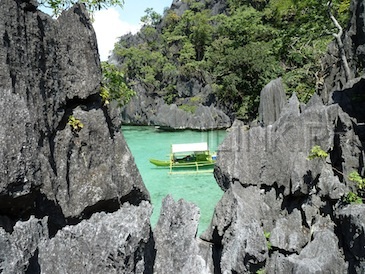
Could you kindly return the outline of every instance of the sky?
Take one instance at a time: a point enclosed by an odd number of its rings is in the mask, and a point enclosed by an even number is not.
[[[169,8],[171,5],[173,0],[124,0],[123,8],[115,7],[98,11],[94,15],[95,22],[94,20],[93,26],[97,36],[99,52],[101,61],[106,61],[119,37],[128,33],[136,33],[140,28],[140,18],[145,15],[145,10],[152,7],[154,11],[162,15],[165,8]]]

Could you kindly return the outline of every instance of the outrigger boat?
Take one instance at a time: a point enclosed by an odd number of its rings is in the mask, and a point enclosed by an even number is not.
[[[213,168],[216,161],[216,154],[213,154],[209,151],[207,142],[201,143],[177,144],[172,144],[171,147],[170,160],[163,160],[149,159],[150,162],[158,167],[164,167],[170,169],[170,174],[174,172],[171,171],[175,168],[193,168],[197,170],[194,172],[208,172],[213,170],[207,170],[207,168]]]

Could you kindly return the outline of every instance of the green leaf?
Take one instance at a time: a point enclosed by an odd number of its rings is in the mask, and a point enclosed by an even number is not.
[[[354,204],[363,204],[363,202],[361,198],[361,197],[357,196],[359,195],[353,192],[349,192],[345,198],[345,200],[347,203]]]
[[[317,158],[321,158],[323,159],[327,157],[328,155],[328,153],[321,148],[321,147],[317,145],[315,146],[311,149],[310,153],[307,158],[310,160],[312,160]]]
[[[52,9],[53,13],[55,16],[59,16],[63,10],[65,10],[69,8],[78,2],[85,4],[86,7],[89,12],[92,13],[98,10],[114,6],[123,6],[124,2],[124,0],[80,0],[82,1],[74,0],[39,0],[40,5],[42,5],[51,9]]]
[[[71,127],[73,132],[79,132],[84,126],[82,122],[78,119],[77,119],[72,115],[71,114],[68,118],[68,123]]]
[[[362,182],[362,178],[361,177],[357,171],[354,171],[350,173],[348,177],[349,179],[350,180],[355,182],[360,183]]]
[[[357,187],[361,190],[365,188],[365,179],[361,177],[357,171],[355,171],[351,172],[348,176],[349,180],[357,183]]]
[[[100,95],[102,98],[104,105],[107,105],[107,100],[109,103],[109,99],[117,101],[119,106],[122,106],[128,103],[130,100],[136,93],[127,86],[125,77],[123,73],[114,65],[106,62],[102,62],[102,66],[103,78],[101,90]]]

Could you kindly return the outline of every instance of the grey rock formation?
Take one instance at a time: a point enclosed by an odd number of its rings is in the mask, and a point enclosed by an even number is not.
[[[57,205],[65,218],[79,218],[92,212],[102,210],[107,201],[111,201],[115,211],[119,206],[119,201],[133,193],[135,201],[148,199],[148,194],[118,127],[117,121],[102,104],[99,95],[101,74],[95,35],[92,29],[91,23],[82,6],[76,6],[64,13],[55,21],[44,13],[23,10],[15,1],[5,1],[2,5],[8,6],[11,12],[1,8],[1,34],[3,46],[0,50],[2,109],[0,145],[1,208],[5,212],[9,207],[8,200],[14,198],[20,201],[17,205],[11,204],[13,218],[19,218],[21,214],[30,214],[36,211],[23,213],[29,205],[41,196]],[[70,115],[80,120],[85,127],[77,133],[67,122]],[[22,16],[23,20],[14,15]]]
[[[186,3],[182,1],[178,0],[173,0],[172,2],[171,9],[175,12],[176,12],[177,15],[181,16],[184,12],[184,11],[188,9],[188,3]]]
[[[190,104],[188,101],[187,107],[192,109],[192,112],[187,111],[175,104],[166,104],[163,99],[158,97],[149,95],[140,85],[135,87],[137,94],[123,109],[122,116],[123,123],[141,125],[153,125],[171,129],[185,129],[204,130],[228,128],[231,126],[231,119],[222,111],[213,106],[207,106],[200,104]],[[192,93],[200,92],[200,90],[196,90]],[[182,89],[182,92],[186,89]]]
[[[241,127],[234,127],[219,148],[218,160],[214,173],[218,183],[225,193],[215,210],[210,228],[202,235],[203,239],[212,244],[211,253],[217,255],[211,263],[219,273],[254,273],[262,268],[268,273],[343,273],[361,268],[363,257],[349,262],[350,252],[341,246],[343,241],[361,243],[355,236],[348,234],[346,226],[357,226],[353,222],[345,221],[339,230],[350,238],[344,240],[333,227],[340,225],[339,219],[349,219],[340,214],[338,218],[334,217],[341,206],[343,198],[350,191],[356,191],[356,185],[347,178],[349,173],[362,167],[364,158],[361,143],[355,131],[356,122],[337,105],[325,106],[317,95],[313,96],[306,106],[301,105],[294,95],[282,109],[280,117],[271,125],[264,127],[253,127],[249,129]],[[307,158],[311,149],[316,144],[329,153],[325,159],[318,158],[311,160]]]
[[[37,219],[32,216],[29,220],[24,222],[17,222],[11,234],[6,232],[3,228],[0,228],[0,271],[3,273],[15,274],[28,272],[29,273],[39,273],[40,270],[37,261],[39,251],[38,247],[41,242],[48,238],[47,218]]]
[[[212,244],[213,248],[212,254],[217,256],[214,261],[214,269],[220,273],[254,273],[263,266],[268,257],[268,248],[263,229],[260,221],[267,206],[263,199],[261,193],[252,187],[244,188],[240,183],[233,183],[230,189],[226,191],[223,197],[216,207],[215,212],[210,227],[202,236],[205,241]]]
[[[301,212],[295,208],[292,213],[285,217],[280,218],[275,221],[275,227],[271,230],[269,239],[272,247],[280,249],[289,253],[293,253],[299,251],[309,242],[310,238],[310,234],[308,229],[302,225],[302,219]]]
[[[365,244],[365,239],[364,235],[365,231],[365,225],[364,221],[365,215],[365,205],[349,205],[345,207],[340,209],[336,213],[336,219],[341,232],[341,237],[344,248],[347,252],[350,266],[350,272],[355,273],[364,273],[365,269],[365,252],[364,248]]]
[[[281,78],[272,81],[264,87],[260,94],[259,115],[259,121],[264,125],[270,125],[274,123],[279,117],[282,109],[286,103],[286,97],[284,87]]]
[[[352,80],[347,83],[342,90],[333,91],[332,95],[331,102],[339,104],[344,111],[357,120],[358,123],[365,123],[365,104],[364,99],[363,92],[365,85],[365,81],[364,77],[360,77]]]
[[[84,262],[91,263],[93,254],[98,258],[108,260],[108,253],[117,256],[120,248],[127,250],[116,269],[138,270],[141,274],[145,267],[142,256],[145,244],[149,238],[149,219],[150,209],[149,196],[129,150],[120,131],[119,111],[112,107],[104,107],[99,96],[101,76],[100,64],[95,36],[90,19],[83,5],[76,5],[65,12],[56,20],[37,10],[33,1],[23,1],[3,0],[0,6],[0,114],[0,204],[0,231],[1,237],[0,272],[9,273],[58,273],[67,272],[67,265],[71,260],[76,264],[68,265],[70,272],[81,273],[85,267],[77,258],[84,258]],[[76,130],[68,122],[70,115],[80,120],[84,127]],[[109,265],[106,261],[94,266],[96,273],[107,273]],[[78,253],[72,257],[71,246],[65,246],[65,242],[74,245]],[[63,255],[65,260],[57,258],[52,262],[51,256]],[[118,243],[121,234],[125,239]],[[128,202],[134,206],[122,205]],[[78,239],[70,239],[76,234]]]
[[[39,246],[39,263],[42,273],[136,273],[144,273],[145,269],[149,267],[144,264],[150,263],[145,258],[146,246],[148,246],[150,235],[150,225],[151,205],[145,201],[139,206],[125,204],[116,212],[107,214],[103,212],[94,214],[89,220],[85,220],[74,226],[66,226],[55,235],[55,237],[47,241],[43,241]]]
[[[168,274],[172,271],[176,273],[194,273],[198,274],[209,273],[206,268],[205,261],[200,254],[199,249],[198,241],[196,238],[200,213],[198,208],[193,204],[180,200],[175,202],[171,196],[167,196],[163,201],[159,219],[155,229],[153,230],[156,253],[154,268],[154,273]]]
[[[225,11],[228,5],[227,1],[212,0],[210,1],[206,1],[204,2],[205,6],[204,9],[211,10],[212,14],[215,15],[220,14],[224,11]],[[179,0],[174,0],[172,1],[171,10],[174,11],[177,15],[181,16],[184,11],[189,8],[189,4]]]
[[[153,124],[166,128],[177,129],[187,129],[202,130],[219,129],[226,128],[230,127],[231,123],[229,117],[221,111],[214,108],[200,105],[196,110],[194,114],[190,113],[178,108],[175,104],[170,105],[162,105],[157,112],[156,116],[150,117]]]
[[[316,95],[315,95],[301,113],[296,97],[292,97],[279,120],[271,126],[265,127],[255,127],[246,132],[239,128],[233,129],[220,148],[219,158],[215,173],[222,189],[227,189],[232,181],[239,178],[240,182],[245,185],[259,185],[263,184],[271,186],[275,183],[279,188],[284,187],[285,194],[308,194],[313,188],[312,182],[318,176],[323,166],[318,163],[327,164],[323,161],[308,161],[307,157],[312,147],[318,145],[323,149],[330,152],[332,157],[341,157],[333,147],[337,145],[342,147],[338,150],[344,153],[348,153],[349,159],[348,163],[334,163],[341,172],[348,172],[359,167],[362,157],[361,151],[357,147],[349,146],[346,140],[351,140],[352,144],[356,143],[361,146],[358,138],[353,131],[353,123],[348,116],[336,105],[324,107]]]
[[[347,272],[347,264],[338,248],[338,240],[336,235],[333,231],[333,227],[326,227],[334,224],[320,223],[322,227],[318,228],[318,231],[314,231],[312,236],[313,238],[302,250],[299,255],[295,254],[288,256],[284,256],[279,253],[275,254],[277,259],[270,261],[274,264],[269,264],[268,273],[314,273],[331,273],[338,274]]]

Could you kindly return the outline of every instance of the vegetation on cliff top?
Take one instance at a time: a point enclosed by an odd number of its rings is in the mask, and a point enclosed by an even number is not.
[[[146,10],[146,14],[142,19],[144,26],[138,36],[143,39],[136,43],[131,43],[122,38],[115,46],[114,53],[121,62],[121,69],[128,80],[140,82],[163,97],[166,103],[174,103],[178,98],[176,87],[179,77],[189,79],[194,78],[212,85],[216,99],[224,109],[237,114],[239,118],[248,119],[255,117],[261,89],[270,81],[278,77],[282,77],[289,93],[296,92],[301,101],[306,101],[315,90],[320,88],[323,78],[320,59],[332,38],[335,29],[328,15],[327,1],[319,0],[230,0],[222,1],[226,6],[225,12],[212,16],[211,1],[182,0],[190,6],[180,17],[175,10],[166,10],[163,18],[151,9]],[[342,26],[345,26],[349,15],[349,0],[334,0],[332,12]]]

